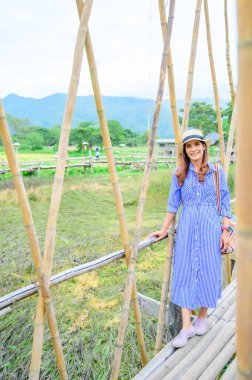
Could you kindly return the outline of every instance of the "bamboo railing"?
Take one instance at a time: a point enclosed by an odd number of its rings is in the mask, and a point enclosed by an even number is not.
[[[162,102],[168,55],[168,51],[170,43],[171,33],[171,29],[167,28],[167,34],[165,40],[160,71],[160,77],[155,109],[148,146],[148,158],[144,173],[138,205],[136,226],[131,256],[130,257],[129,265],[124,294],[124,299],[117,340],[111,376],[113,380],[117,379],[119,374],[124,339],[129,316],[131,297],[134,280],[134,273],[139,244],[141,233],[144,208],[148,186],[150,172],[152,163],[154,144],[159,116]],[[172,22],[174,14],[175,0],[171,0],[170,5],[169,18],[169,22]]]
[[[16,157],[10,132],[7,123],[5,114],[3,108],[1,98],[0,101],[0,132],[5,149],[6,154],[11,171],[19,203],[27,233],[34,263],[40,288],[40,296],[41,302],[45,310],[51,335],[60,377],[62,379],[67,379],[67,373],[63,353],[63,351],[58,330],[57,323],[46,274],[43,267],[42,258],[34,224],[31,211],[23,181],[23,179],[20,173]]]
[[[93,89],[101,130],[107,158],[113,192],[115,200],[121,235],[122,242],[125,250],[127,267],[129,264],[131,250],[126,222],[125,215],[119,183],[115,165],[107,122],[105,115],[97,72],[91,38],[88,30],[86,44],[85,45]],[[137,294],[136,280],[134,279],[132,290],[132,300],[135,319],[136,323],[136,327],[141,360],[143,366],[147,364],[148,360],[147,353],[145,346],[144,337],[142,327],[141,314]],[[77,0],[76,2],[79,15],[80,16],[82,10],[83,4],[82,0]]]
[[[252,298],[252,198],[251,185],[252,139],[251,119],[252,99],[252,1],[237,1],[238,27],[238,74],[239,80],[238,89],[239,93],[238,104],[237,152],[239,159],[237,162],[236,181],[237,202],[236,209],[238,229],[237,246],[237,348],[237,380],[252,379],[252,330],[251,326],[252,304],[251,300]]]
[[[224,11],[225,25],[226,45],[226,62],[228,74],[230,91],[231,96],[232,104],[234,107],[235,99],[235,92],[232,74],[231,63],[230,56],[230,52],[229,33],[228,14],[228,9],[227,0],[224,0]]]
[[[59,211],[63,189],[64,174],[67,157],[67,149],[69,140],[70,130],[76,100],[81,69],[84,46],[87,32],[87,27],[92,7],[93,0],[85,0],[85,6],[83,9],[77,36],[74,54],[72,71],[61,131],[56,171],[53,186],[46,232],[44,255],[43,261],[45,269],[45,273],[49,281],[52,269],[53,258],[55,246],[56,230],[57,219]],[[43,341],[44,329],[44,307],[41,296],[39,297],[36,312],[34,327],[34,332],[32,354],[29,379],[34,380],[39,378],[39,374],[41,363]]]
[[[126,256],[124,248],[106,255],[101,257],[90,262],[85,263],[56,274],[50,277],[50,286],[52,287],[57,285],[72,278],[82,275],[91,271],[96,270],[112,263]],[[33,283],[29,285],[7,294],[0,298],[0,312],[4,310],[22,300],[33,295],[38,294],[39,290],[38,283]],[[156,239],[157,238],[154,237],[145,239],[139,243],[139,250],[143,250],[153,244],[157,243]]]
[[[190,56],[188,72],[187,83],[185,101],[184,105],[184,109],[182,125],[182,132],[183,134],[186,130],[188,126],[188,122],[189,118],[190,108],[192,93],[193,82],[194,72],[195,62],[196,58],[197,48],[198,35],[200,19],[201,8],[202,4],[202,0],[197,0],[195,14],[194,22],[192,39]]]

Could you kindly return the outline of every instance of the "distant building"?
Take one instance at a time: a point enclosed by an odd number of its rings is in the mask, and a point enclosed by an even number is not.
[[[156,155],[171,156],[176,156],[175,147],[175,139],[156,139],[155,142],[155,153]]]

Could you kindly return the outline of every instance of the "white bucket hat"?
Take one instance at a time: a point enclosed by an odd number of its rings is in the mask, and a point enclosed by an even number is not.
[[[201,130],[197,129],[191,129],[185,131],[182,136],[182,141],[180,146],[179,144],[179,149],[181,152],[182,154],[183,146],[184,144],[192,140],[198,140],[204,142],[207,146],[208,148],[211,144],[211,140],[209,139],[204,139],[203,135]]]

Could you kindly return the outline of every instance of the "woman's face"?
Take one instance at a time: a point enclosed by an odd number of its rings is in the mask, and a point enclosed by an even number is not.
[[[186,153],[191,161],[195,162],[198,161],[202,162],[203,155],[205,148],[203,144],[198,140],[191,140],[185,144],[185,149]]]

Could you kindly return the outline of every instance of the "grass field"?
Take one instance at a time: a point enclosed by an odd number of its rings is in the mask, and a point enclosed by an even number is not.
[[[126,263],[122,260],[111,265],[68,281],[52,289],[52,293],[70,379],[85,379],[104,380],[109,378],[122,302],[122,295],[126,274]],[[115,207],[108,174],[103,173],[92,176],[85,174],[65,177],[64,190],[57,227],[57,234],[53,273],[93,260],[121,247],[120,235]],[[5,183],[0,194],[1,212],[2,217],[0,221],[1,273],[0,284],[1,296],[27,284],[36,279],[23,223],[13,187]],[[0,379],[28,379],[36,298],[35,296],[13,306],[12,312],[1,318],[0,337],[1,344],[0,355]],[[157,245],[140,252],[136,271],[138,291],[156,299],[160,298],[161,285],[166,243],[162,242]],[[161,226],[165,215],[171,173],[168,169],[152,170],[150,185],[145,210],[142,236],[144,237],[151,231]],[[25,183],[41,248],[43,249],[45,232],[53,178],[50,176],[25,178]],[[142,176],[142,172],[121,171],[119,177],[130,236],[134,233],[136,211]],[[130,379],[140,370],[140,363],[133,317],[131,316],[124,347],[120,379]],[[42,365],[41,379],[47,380],[58,379],[52,347],[47,328]],[[143,315],[143,324],[147,347],[150,357],[153,350],[156,330],[156,321]],[[229,184],[233,193],[234,167],[231,167]]]

